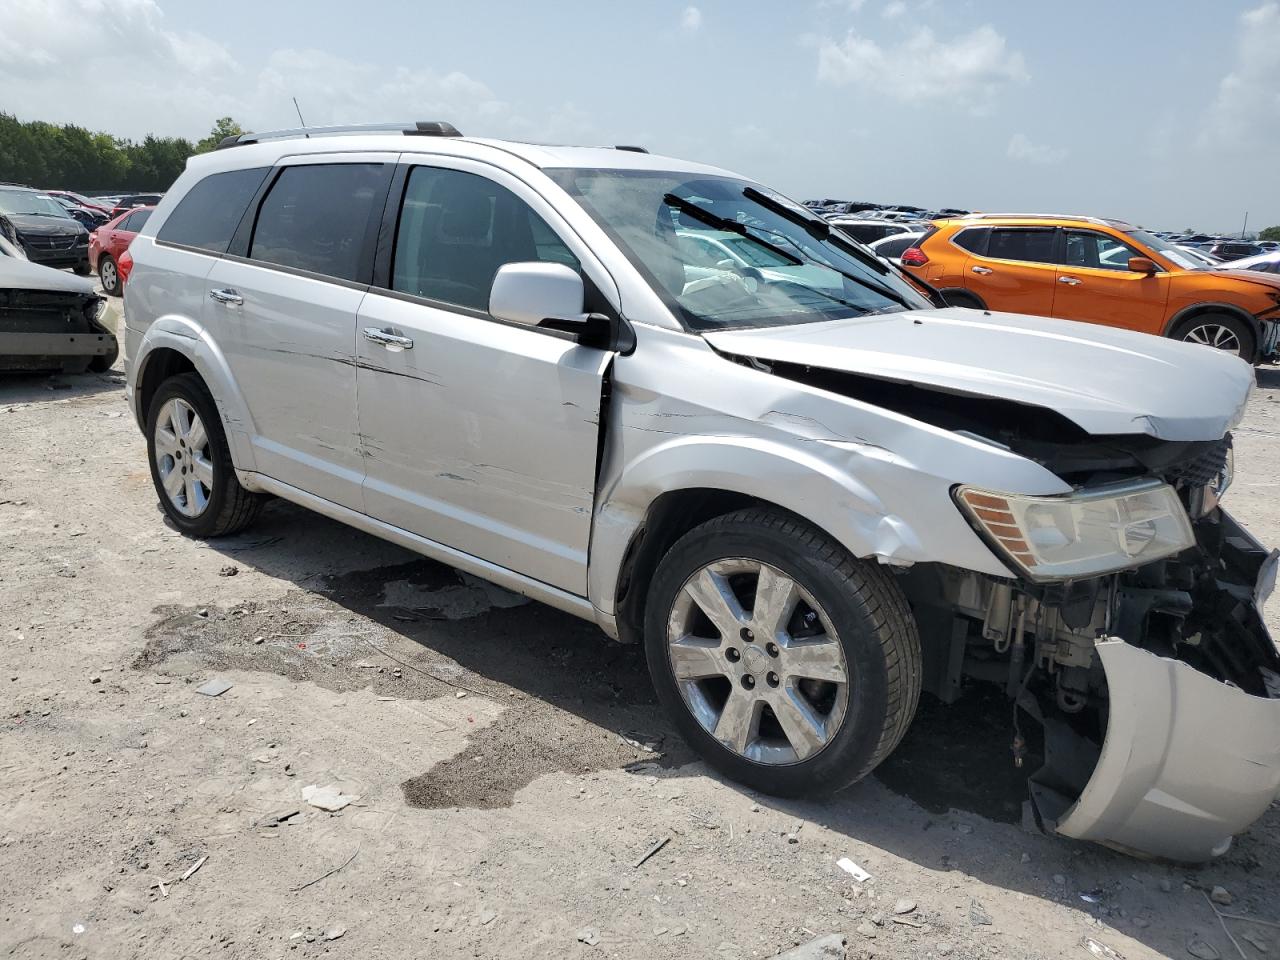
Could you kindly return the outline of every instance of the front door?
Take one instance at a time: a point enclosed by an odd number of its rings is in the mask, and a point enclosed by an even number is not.
[[[966,259],[964,275],[965,286],[979,296],[990,310],[1045,316],[1050,316],[1053,308],[1057,275],[1055,253],[1058,231],[1052,227],[997,227],[991,228],[984,254],[971,253]]]
[[[1058,273],[1053,315],[1058,318],[1098,323],[1154,334],[1162,334],[1170,279],[1166,273],[1133,272],[1128,269],[1129,258],[1150,256],[1105,233],[1081,229],[1065,231],[1065,250]]]
[[[302,162],[279,169],[257,212],[245,258],[218,259],[208,276],[209,299],[204,310],[253,418],[250,430],[256,471],[351,509],[362,509],[363,458],[358,439],[355,362],[356,315],[372,273],[373,252],[393,163]]]
[[[492,277],[504,262],[557,261],[582,270],[587,254],[545,201],[519,180],[482,163],[441,159],[442,166],[414,166],[409,169],[395,226],[394,253],[384,289],[372,289],[359,309],[356,371],[360,433],[365,457],[365,504],[372,517],[583,597],[586,593],[586,566],[593,505],[603,378],[613,354],[579,345],[560,333],[495,320],[487,312]]]

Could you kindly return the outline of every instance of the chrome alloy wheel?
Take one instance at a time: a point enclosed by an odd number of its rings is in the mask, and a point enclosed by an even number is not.
[[[1238,356],[1242,347],[1238,336],[1230,328],[1218,323],[1208,322],[1192,327],[1184,336],[1184,341],[1201,344],[1231,353]]]
[[[113,260],[107,259],[102,264],[100,268],[100,278],[104,288],[108,291],[112,291],[116,288],[117,282],[117,271]]]
[[[701,726],[726,748],[747,759],[761,764],[782,765],[807,760],[826,747],[841,727],[848,707],[849,675],[843,648],[825,611],[806,590],[777,568],[752,559],[723,559],[696,570],[679,591],[668,618],[667,635],[670,665],[682,698]]]
[[[202,421],[192,406],[182,399],[173,398],[164,405],[156,421],[154,441],[154,453],[163,488],[173,506],[183,515],[192,518],[199,516],[207,509],[212,492],[213,474],[208,437]]]

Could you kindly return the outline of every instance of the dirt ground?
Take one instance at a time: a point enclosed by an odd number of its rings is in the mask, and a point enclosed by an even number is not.
[[[658,712],[638,650],[609,643],[593,627],[281,502],[271,504],[251,531],[213,544],[186,540],[164,524],[148,474],[144,442],[124,405],[122,374],[0,381],[0,958],[137,958],[766,957],[831,932],[848,937],[848,957],[1259,957],[1280,952],[1280,928],[1229,920],[1238,954],[1205,897],[1217,885],[1230,892],[1232,912],[1280,921],[1280,809],[1274,808],[1220,860],[1198,868],[1143,862],[1096,847],[1029,833],[1020,824],[1021,783],[1010,762],[1008,704],[979,697],[949,710],[926,701],[905,743],[875,775],[830,802],[777,802],[720,780],[692,757]],[[1227,503],[1265,542],[1280,542],[1280,372],[1267,369],[1236,440],[1238,477]],[[304,787],[334,785],[357,800],[331,814],[303,801]],[[860,884],[836,866],[845,856],[872,874]],[[217,698],[196,691],[214,677],[233,685]]]

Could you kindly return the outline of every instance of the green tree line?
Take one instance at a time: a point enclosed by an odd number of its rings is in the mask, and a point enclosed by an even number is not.
[[[242,131],[232,118],[222,118],[216,122],[209,136],[195,144],[184,138],[171,138],[149,135],[139,142],[69,124],[57,125],[41,121],[21,121],[11,114],[0,112],[0,182],[16,182],[41,188],[54,189],[150,192],[166,190],[183,170],[189,157],[195,153],[211,150],[222,136]]]

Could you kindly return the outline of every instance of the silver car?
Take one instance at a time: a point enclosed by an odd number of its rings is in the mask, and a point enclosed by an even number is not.
[[[146,437],[156,492],[172,524],[196,538],[231,534],[250,524],[267,495],[281,497],[595,622],[607,636],[644,645],[656,692],[684,735],[715,769],[753,788],[784,796],[828,794],[869,774],[903,738],[923,691],[950,703],[979,684],[997,684],[1011,698],[1010,763],[1026,764],[1035,816],[1044,830],[1187,861],[1220,855],[1280,791],[1280,656],[1258,613],[1275,580],[1277,559],[1219,506],[1232,478],[1231,436],[1254,383],[1249,365],[1219,352],[1101,326],[938,306],[936,295],[773,190],[723,170],[628,149],[556,147],[465,138],[446,123],[240,136],[190,163],[130,249],[135,264],[125,292],[129,399]],[[724,259],[696,254],[699,236],[746,250]]]

